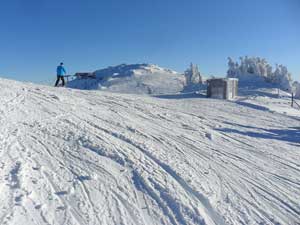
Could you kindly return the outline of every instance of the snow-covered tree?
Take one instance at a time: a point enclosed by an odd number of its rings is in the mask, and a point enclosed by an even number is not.
[[[300,83],[296,81],[293,83],[295,98],[296,98],[300,99]]]
[[[228,77],[230,77],[235,78],[233,77],[238,77],[237,71],[238,72],[237,68],[238,66],[233,60],[231,57],[228,57],[228,66],[229,68],[227,72]]]
[[[272,67],[265,59],[258,57],[249,57],[240,57],[240,63],[234,62],[232,58],[228,57],[228,66],[229,68],[227,72],[227,76],[236,78],[245,79],[245,78],[250,79],[254,76],[262,77],[266,81],[275,84],[279,85],[283,90],[291,91],[292,86],[292,82],[291,75],[288,71],[286,66],[281,65],[277,65],[275,70],[273,73]]]
[[[197,65],[195,65],[191,63],[190,67],[184,72],[185,77],[186,81],[186,86],[188,86],[192,84],[202,84],[202,78]]]

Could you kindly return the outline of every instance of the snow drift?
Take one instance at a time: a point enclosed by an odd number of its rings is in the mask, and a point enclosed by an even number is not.
[[[117,66],[95,71],[96,79],[76,79],[68,83],[68,87],[80,89],[93,90],[105,90],[113,92],[127,93],[142,94],[159,94],[176,93],[180,92],[183,88],[184,84],[184,76],[174,71],[167,69],[162,68],[156,65],[148,64],[137,64],[129,65],[124,64]]]
[[[0,79],[0,190],[0,224],[14,225],[25,224],[67,224],[144,225],[245,224],[299,224],[300,206],[300,143],[300,118],[278,113],[256,104],[256,97],[271,104],[272,92],[258,92],[250,97],[246,95],[234,102],[209,99],[200,96],[164,95],[155,98],[146,96],[126,95],[95,91],[82,91],[71,89],[46,87]],[[286,99],[278,99],[278,106],[287,105]]]

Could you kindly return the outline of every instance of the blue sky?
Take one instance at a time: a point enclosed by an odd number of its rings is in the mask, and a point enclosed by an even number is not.
[[[69,74],[73,74],[79,71],[93,71],[100,68],[123,63],[153,63],[183,72],[190,62],[197,63],[203,74],[222,76],[226,74],[227,66],[227,57],[231,56],[237,60],[239,56],[258,56],[265,57],[271,64],[280,63],[286,65],[293,75],[294,79],[300,80],[300,0],[292,0],[172,0],[41,0],[9,0],[0,2],[0,75],[13,79],[37,82],[45,82],[55,79],[55,69],[59,62],[64,62]]]

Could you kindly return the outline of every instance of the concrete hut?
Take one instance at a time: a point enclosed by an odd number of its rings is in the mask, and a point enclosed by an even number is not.
[[[208,83],[207,90],[207,97],[211,98],[228,99],[228,100],[233,99],[238,95],[238,79],[234,78],[214,78],[216,79],[211,79],[207,80],[207,85]]]

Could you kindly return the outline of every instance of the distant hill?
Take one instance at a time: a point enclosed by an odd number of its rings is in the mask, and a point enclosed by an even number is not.
[[[151,64],[133,64],[129,65],[125,64],[123,64],[116,66],[107,68],[95,71],[96,79],[76,79],[68,83],[68,87],[72,88],[88,90],[105,90],[113,92],[125,93],[138,94],[164,94],[177,93],[183,90],[184,86],[184,76],[181,74],[172,70],[159,67],[159,66]]]

